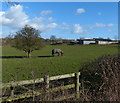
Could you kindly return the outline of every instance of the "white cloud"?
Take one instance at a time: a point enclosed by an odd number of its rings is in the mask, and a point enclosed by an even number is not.
[[[98,28],[111,27],[115,25],[115,24],[110,23],[110,24],[97,23],[93,25],[90,25],[89,28],[91,29]]]
[[[0,21],[1,24],[7,26],[11,27],[12,28],[20,28],[25,25],[26,22],[27,24],[28,20],[28,16],[24,13],[23,8],[21,5],[17,5],[10,7],[10,9],[6,12],[1,12],[0,15],[0,19],[3,21]]]
[[[89,26],[90,29],[97,28],[102,28],[106,27],[106,25],[102,23],[97,23],[94,25]]]
[[[76,11],[76,13],[81,14],[79,13],[84,13],[85,11],[86,10],[82,8],[78,8]]]
[[[6,26],[12,29],[20,29],[24,27],[25,25],[29,25],[36,28],[37,29],[38,29],[42,32],[44,32],[57,28],[58,24],[51,21],[53,21],[53,18],[52,17],[48,18],[41,17],[37,17],[30,19],[29,20],[29,16],[23,11],[23,6],[19,5],[15,5],[15,6],[10,7],[8,11],[4,12],[0,12],[0,24],[3,24],[1,25]],[[48,22],[50,21],[53,23],[50,23]],[[50,13],[49,11],[48,13]]]
[[[40,14],[43,16],[47,15],[52,13],[52,10],[43,10],[43,12],[42,10]]]
[[[99,28],[102,28],[106,26],[105,24],[101,23],[96,23],[96,25],[95,26]]]
[[[63,22],[60,27],[60,29],[65,30],[71,29],[70,28],[70,27],[67,23]]]
[[[83,32],[83,28],[79,25],[81,24],[75,24],[73,28],[73,33],[78,33],[78,34]]]
[[[79,24],[74,24],[73,29],[73,31],[72,32],[76,34],[84,34],[89,33],[85,30],[83,30],[83,27]]]
[[[0,12],[0,24],[4,24],[4,25],[8,24],[12,22],[12,20],[10,20],[10,19],[5,17],[5,12]]]
[[[58,24],[56,23],[49,23],[37,22],[38,21],[34,22],[34,20],[31,20],[29,23],[29,25],[41,31],[42,32],[47,32],[56,28],[57,28]],[[39,18],[35,18],[38,19],[39,21]]]
[[[37,23],[35,24],[40,23],[38,24],[45,22],[47,20],[45,18],[41,17],[36,17],[28,21],[31,25],[31,23]]]
[[[54,21],[56,20],[52,17],[50,17],[49,16],[48,21]]]
[[[46,26],[46,28],[49,30],[54,29],[59,25],[56,23],[51,23]]]
[[[111,23],[112,24],[108,24],[109,27],[111,27],[115,25]]]

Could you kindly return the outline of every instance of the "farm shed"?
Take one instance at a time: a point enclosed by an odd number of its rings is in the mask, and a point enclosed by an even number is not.
[[[81,44],[96,44],[96,41],[93,39],[77,39],[78,42],[76,43]]]
[[[116,43],[114,41],[110,39],[106,39],[94,38],[94,39],[96,42],[96,44],[109,44]]]
[[[118,43],[110,39],[104,39],[98,38],[95,38],[91,39],[77,39],[78,44],[113,44]]]
[[[112,44],[114,42],[106,41],[97,41],[99,45],[100,44]]]

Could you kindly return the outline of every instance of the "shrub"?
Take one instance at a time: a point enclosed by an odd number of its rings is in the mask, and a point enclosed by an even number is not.
[[[98,101],[120,101],[120,54],[116,54],[118,55],[114,55],[110,56],[111,55],[104,56],[87,64],[86,63],[80,71],[81,73],[81,80],[82,84],[81,91],[81,96],[83,96],[83,99],[81,100],[87,100],[87,101],[91,100]]]

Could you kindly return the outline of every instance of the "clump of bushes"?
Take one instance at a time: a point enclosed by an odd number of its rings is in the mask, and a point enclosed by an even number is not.
[[[107,55],[99,58],[99,59],[92,61],[89,63],[84,65],[82,69],[80,70],[81,74],[81,81],[82,85],[81,90],[81,100],[86,101],[120,101],[120,54],[116,54],[118,55],[111,55],[113,56]]]

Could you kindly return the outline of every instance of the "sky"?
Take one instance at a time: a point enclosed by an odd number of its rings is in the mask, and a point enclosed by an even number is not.
[[[2,32],[0,32],[3,38],[9,35],[10,34],[14,34],[26,25],[26,24],[31,26],[41,31],[41,37],[48,39],[49,39],[51,35],[55,35],[57,38],[70,39],[89,38],[97,38],[99,37],[104,38],[117,39],[118,37],[118,3],[116,2],[21,2],[17,5],[7,5],[4,3],[2,3],[2,9],[0,12],[0,23],[2,26]]]

